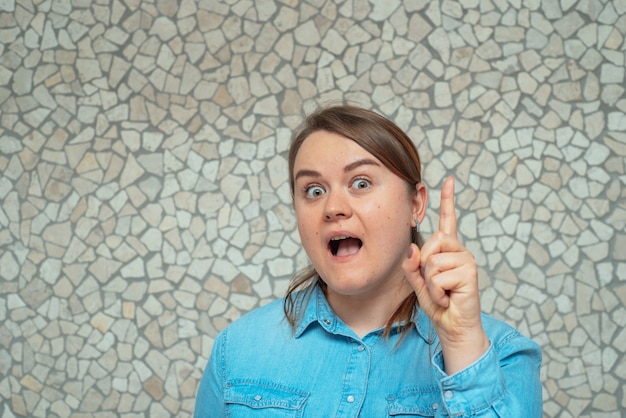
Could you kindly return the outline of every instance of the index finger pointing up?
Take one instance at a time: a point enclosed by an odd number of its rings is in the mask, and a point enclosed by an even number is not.
[[[447,235],[457,236],[457,221],[454,202],[454,177],[448,177],[444,182],[441,192],[440,205],[440,211],[439,230]]]

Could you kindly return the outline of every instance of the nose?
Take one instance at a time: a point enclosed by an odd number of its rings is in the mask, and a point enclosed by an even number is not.
[[[324,218],[328,221],[335,221],[335,220],[348,218],[352,215],[352,210],[348,198],[343,190],[327,191],[325,206],[324,207]]]

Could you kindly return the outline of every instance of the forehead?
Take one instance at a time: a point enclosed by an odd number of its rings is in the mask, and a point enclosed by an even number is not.
[[[366,157],[377,160],[379,160],[355,141],[337,133],[325,131],[316,131],[307,137],[302,143],[295,158],[295,166],[305,163],[325,163],[343,161],[347,159],[357,159]]]

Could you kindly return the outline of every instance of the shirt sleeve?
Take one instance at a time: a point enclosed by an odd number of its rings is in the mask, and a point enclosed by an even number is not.
[[[224,389],[224,374],[222,356],[224,342],[226,331],[222,331],[216,339],[213,347],[212,352],[204,372],[197,392],[195,405],[194,418],[216,418],[225,417]]]
[[[437,353],[432,360],[440,384],[442,404],[448,415],[462,417],[467,416],[521,418],[540,418],[542,414],[542,390],[540,378],[541,350],[535,342],[524,337],[515,330],[498,342],[491,341],[490,347],[486,353],[474,363],[461,371],[449,376],[444,371],[442,352]]]

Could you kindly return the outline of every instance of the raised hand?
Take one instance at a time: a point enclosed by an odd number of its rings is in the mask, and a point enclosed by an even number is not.
[[[421,310],[430,318],[440,339],[444,357],[446,373],[451,374],[468,366],[485,353],[489,346],[489,342],[483,329],[481,321],[476,262],[472,254],[462,245],[457,236],[457,221],[454,203],[454,177],[447,178],[442,186],[441,197],[439,229],[426,241],[420,250],[415,244],[411,244],[407,258],[403,264],[406,278],[415,290]]]

